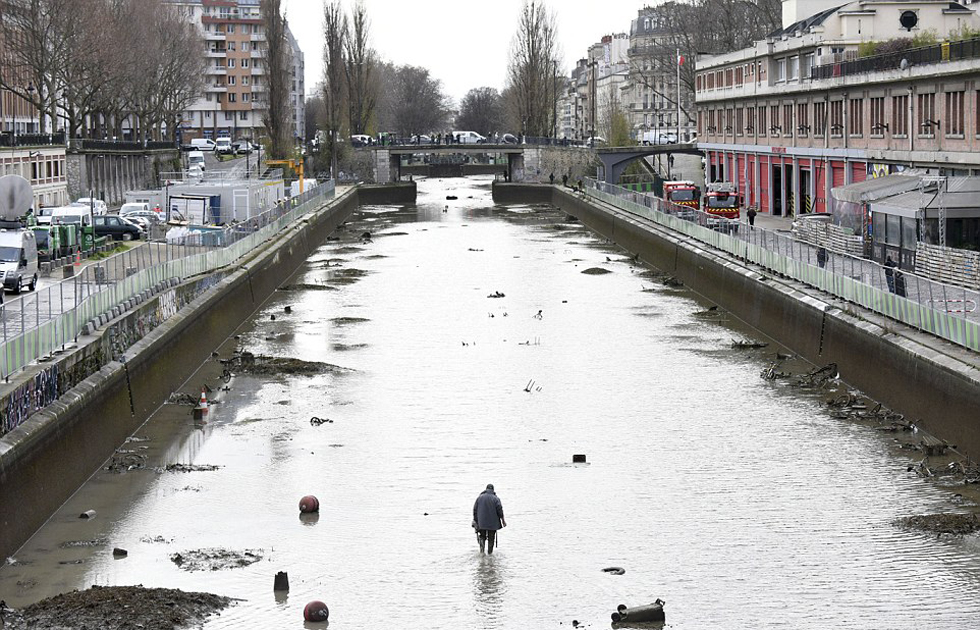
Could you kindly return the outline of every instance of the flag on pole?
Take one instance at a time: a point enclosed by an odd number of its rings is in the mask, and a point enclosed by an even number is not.
[[[678,55],[677,60],[678,67],[683,65],[685,60],[683,55]]]

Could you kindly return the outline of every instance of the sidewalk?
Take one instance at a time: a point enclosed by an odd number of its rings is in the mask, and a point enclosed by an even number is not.
[[[755,226],[770,230],[785,232],[790,232],[795,217],[777,216],[762,213],[758,213],[755,219]],[[740,221],[748,225],[748,219],[743,209]]]

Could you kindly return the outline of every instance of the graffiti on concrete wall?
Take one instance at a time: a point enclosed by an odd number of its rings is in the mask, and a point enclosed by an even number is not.
[[[182,308],[219,282],[222,274],[214,274],[192,285],[168,290],[160,294],[151,306],[149,305],[107,328],[101,338],[101,343],[82,349],[84,356],[70,365],[52,365],[41,372],[0,401],[0,437],[18,426],[31,416],[56,400],[63,394],[102,368],[111,360],[119,360],[127,350],[153,330],[172,317]]]
[[[18,426],[35,413],[55,401],[59,396],[58,365],[55,364],[41,371],[28,381],[16,389],[0,403],[0,435],[5,434]]]

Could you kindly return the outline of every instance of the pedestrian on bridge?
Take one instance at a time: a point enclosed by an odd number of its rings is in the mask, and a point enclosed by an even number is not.
[[[479,495],[474,504],[472,525],[476,532],[481,554],[484,553],[485,546],[487,546],[487,553],[492,554],[496,543],[496,536],[498,531],[506,526],[502,504],[500,500],[495,493],[493,484],[488,484],[483,492]]]

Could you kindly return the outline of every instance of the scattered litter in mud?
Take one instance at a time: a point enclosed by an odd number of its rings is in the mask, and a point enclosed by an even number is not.
[[[299,359],[258,355],[246,351],[237,352],[232,358],[221,361],[233,371],[255,375],[313,375],[327,373],[344,373],[352,370],[328,363],[303,361]]]
[[[129,452],[117,452],[111,458],[109,464],[105,466],[104,470],[115,473],[122,473],[146,468],[146,455]]]
[[[678,288],[683,287],[683,282],[680,280],[672,276],[666,276],[661,279],[663,285],[669,287],[674,288]]]
[[[126,443],[133,442],[146,442],[150,441],[150,437],[129,436],[125,441]]]
[[[59,547],[63,549],[76,548],[80,548],[99,547],[108,545],[109,542],[107,538],[102,537],[91,540],[77,541],[67,541],[60,544]]]
[[[105,630],[166,630],[200,624],[208,617],[227,607],[232,602],[230,598],[212,594],[159,588],[145,588],[141,586],[117,586],[107,587],[93,586],[88,590],[65,593],[43,600],[21,610],[7,612],[3,618],[5,630],[24,630],[42,628],[49,630],[80,630],[90,628]]]
[[[180,392],[172,392],[168,398],[167,403],[170,404],[176,404],[195,407],[200,400],[189,394]]]
[[[907,528],[937,534],[965,535],[980,531],[980,514],[968,514],[948,513],[946,514],[920,515],[901,518],[897,523]]]
[[[343,325],[361,323],[371,321],[367,318],[355,317],[336,317],[329,320],[336,325]]]
[[[328,446],[332,448],[341,448],[345,445],[341,444],[329,444]]]
[[[241,551],[236,551],[220,548],[204,548],[172,554],[170,558],[173,563],[183,570],[191,572],[198,571],[214,571],[244,567],[263,560],[262,550],[252,549]]]
[[[767,347],[769,343],[745,340],[739,340],[731,339],[731,349],[759,349]]]
[[[581,272],[582,274],[593,275],[600,275],[612,273],[612,271],[603,268],[595,267],[591,267]]]
[[[713,318],[721,317],[725,312],[716,306],[712,306],[707,309],[699,311],[697,311],[691,314],[696,317],[712,319]]]
[[[944,465],[940,464],[928,465],[926,458],[916,464],[910,464],[907,469],[908,472],[914,472],[921,477],[938,477],[947,485],[963,485],[980,483],[980,466],[969,462],[954,461]]]
[[[335,343],[330,346],[335,351],[342,352],[355,350],[362,349],[368,347],[368,344],[364,343],[352,344]]]
[[[383,259],[388,257],[388,256],[381,254],[371,254],[373,255],[368,255],[363,257],[364,259],[369,260]]]
[[[175,463],[173,464],[168,464],[164,469],[165,472],[177,472],[181,473],[215,471],[223,467],[216,465],[186,464],[180,463]]]
[[[156,543],[169,544],[173,542],[173,539],[167,539],[160,535],[152,537],[150,536],[144,536],[140,538],[140,542],[147,543]]]
[[[351,246],[345,246],[334,249],[333,252],[339,254],[347,254],[356,253],[364,251],[363,248]]]
[[[285,285],[278,288],[281,291],[300,291],[304,290],[313,291],[333,291],[338,290],[336,287],[324,284],[298,283],[296,284]]]
[[[405,236],[410,235],[406,232],[388,232],[377,235],[382,237],[391,236]]]

